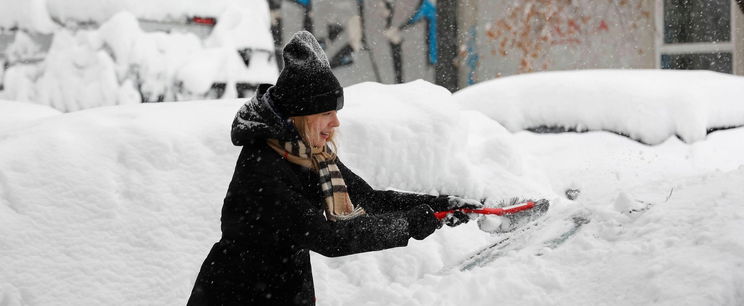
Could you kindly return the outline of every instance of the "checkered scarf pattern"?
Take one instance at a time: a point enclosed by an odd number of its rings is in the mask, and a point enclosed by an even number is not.
[[[354,206],[349,198],[347,188],[340,171],[335,161],[337,156],[326,146],[321,148],[308,146],[302,141],[298,140],[286,142],[275,139],[268,139],[267,142],[270,147],[290,162],[300,165],[307,168],[317,170],[319,177],[319,182],[324,199],[326,218],[331,221],[350,220],[366,213],[363,208]]]

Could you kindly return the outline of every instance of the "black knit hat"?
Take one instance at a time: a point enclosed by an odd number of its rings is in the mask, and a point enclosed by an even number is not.
[[[276,83],[269,91],[277,111],[285,117],[310,115],[335,110],[339,110],[344,106],[343,89],[331,70],[329,62],[326,55],[313,35],[306,31],[301,31],[294,34],[293,38],[283,47],[283,55],[284,67],[279,76]]]

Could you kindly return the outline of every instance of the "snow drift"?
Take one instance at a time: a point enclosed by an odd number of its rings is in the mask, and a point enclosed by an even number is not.
[[[742,129],[723,130],[691,145],[672,138],[657,146],[644,146],[627,138],[604,132],[558,135],[512,134],[495,121],[474,110],[462,110],[446,90],[422,81],[399,85],[361,84],[347,88],[347,106],[341,112],[340,157],[373,186],[431,193],[453,193],[495,201],[513,196],[546,197],[554,200],[543,227],[521,242],[523,247],[510,250],[494,260],[470,269],[462,269],[462,261],[500,238],[481,231],[475,222],[454,228],[443,228],[424,241],[412,241],[408,247],[336,258],[311,255],[319,305],[591,305],[659,304],[664,305],[737,305],[744,302],[744,254],[743,219],[744,150]],[[2,118],[17,118],[0,126],[0,305],[101,305],[136,304],[181,305],[186,301],[200,265],[212,244],[219,239],[219,210],[240,148],[230,145],[229,130],[233,115],[243,101],[229,100],[113,106],[62,114],[36,105],[0,102]],[[544,244],[564,232],[567,218],[578,213],[590,220],[578,233],[555,249]],[[569,179],[584,191],[575,202],[561,197]]]
[[[147,104],[99,108],[58,115],[38,116],[9,126],[7,132],[0,134],[0,232],[3,249],[0,272],[10,299],[33,305],[44,305],[64,301],[76,304],[123,304],[134,301],[158,304],[179,304],[187,297],[196,272],[210,245],[219,239],[219,211],[239,149],[230,144],[229,131],[233,116],[242,100]],[[356,169],[376,187],[393,187],[421,192],[472,192],[472,196],[504,196],[504,189],[487,188],[506,181],[484,182],[473,173],[475,166],[459,149],[460,135],[469,133],[458,117],[449,116],[457,110],[445,101],[450,92],[425,82],[417,82],[409,85],[393,86],[366,84],[348,88],[349,102],[341,117],[343,124],[341,147],[347,164]],[[530,188],[535,185],[505,170],[493,175],[504,179],[513,187],[536,194],[541,191]],[[27,103],[27,107],[4,107],[11,115],[38,111],[39,106]],[[431,254],[435,266],[442,254]],[[431,95],[417,95],[426,90]],[[377,145],[391,150],[378,150]]]

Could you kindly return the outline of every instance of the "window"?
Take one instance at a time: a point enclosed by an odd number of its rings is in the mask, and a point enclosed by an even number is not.
[[[733,61],[734,53],[732,39],[732,9],[731,0],[663,0],[663,31],[663,40],[660,45],[659,52],[659,66],[664,69],[703,69],[729,73],[733,73]],[[661,13],[657,13],[657,17],[661,17]]]

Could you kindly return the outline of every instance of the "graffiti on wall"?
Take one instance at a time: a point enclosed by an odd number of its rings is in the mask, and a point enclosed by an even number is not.
[[[282,19],[283,5],[291,5],[301,9],[302,28],[314,34],[328,54],[332,68],[354,66],[362,58],[370,64],[375,81],[381,82],[385,79],[393,79],[395,83],[401,83],[405,80],[404,61],[413,56],[426,58],[426,65],[431,66],[438,62],[436,0],[401,1],[391,0],[344,0],[343,5],[335,4],[329,9],[338,9],[343,20],[330,20],[317,17],[319,0],[269,0],[272,15],[272,33],[278,51],[288,37],[282,37],[286,21]],[[371,48],[369,33],[382,33],[388,47],[384,55],[379,48]],[[419,40],[404,39],[404,33],[420,23],[424,29],[423,34]],[[416,49],[422,54],[405,54],[404,44],[414,44],[424,46]],[[393,76],[382,76],[387,71],[392,71]],[[341,47],[329,48],[339,44],[343,45]],[[346,7],[346,12],[340,9]],[[382,68],[381,65],[390,65]]]
[[[553,46],[575,46],[591,44],[592,38],[601,35],[620,35],[613,40],[619,42],[635,42],[634,32],[640,27],[648,26],[651,13],[643,7],[645,0],[570,1],[554,0],[526,0],[514,2],[507,10],[506,16],[487,23],[485,36],[493,43],[491,54],[505,56],[515,50],[520,54],[519,72],[529,72],[549,69],[550,61],[546,54]],[[635,49],[635,52],[644,52],[644,49]]]

